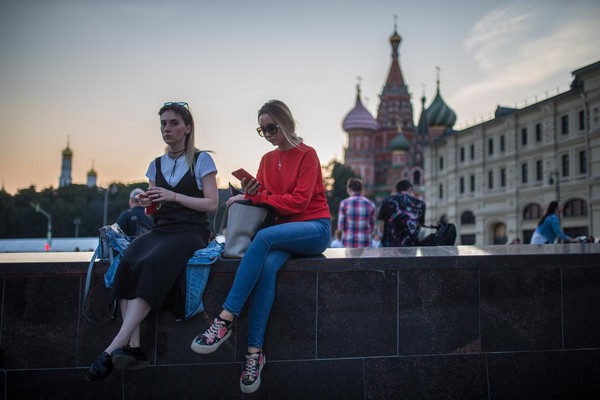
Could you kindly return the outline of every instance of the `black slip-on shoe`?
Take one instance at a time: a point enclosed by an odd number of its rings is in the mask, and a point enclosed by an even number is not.
[[[113,361],[112,363],[111,357],[108,353],[104,352],[98,356],[90,366],[88,370],[85,375],[87,380],[93,382],[102,381],[110,375],[114,368]]]
[[[145,367],[148,365],[149,361],[145,353],[141,349],[140,347],[133,348],[128,345],[121,348],[114,350],[111,355],[113,364],[115,368],[120,369],[140,369]]]

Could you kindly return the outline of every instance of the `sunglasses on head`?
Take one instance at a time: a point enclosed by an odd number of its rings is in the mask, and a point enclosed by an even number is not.
[[[178,106],[187,108],[189,111],[189,107],[187,102],[168,102],[164,103],[164,106]]]
[[[277,133],[279,129],[280,128],[278,124],[277,124],[272,123],[265,126],[261,126],[257,128],[256,129],[258,133],[261,137],[264,137],[267,132],[271,135],[273,135]]]

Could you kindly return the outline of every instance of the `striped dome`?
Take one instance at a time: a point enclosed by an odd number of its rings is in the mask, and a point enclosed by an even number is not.
[[[445,103],[441,96],[439,88],[439,81],[437,90],[436,95],[430,106],[426,110],[428,122],[429,126],[436,126],[443,125],[451,129],[456,122],[456,115],[454,111]]]
[[[364,129],[373,131],[377,130],[379,126],[378,123],[369,112],[362,104],[360,97],[360,89],[357,84],[357,91],[356,104],[354,108],[347,114],[343,121],[343,129],[347,132],[351,130]]]

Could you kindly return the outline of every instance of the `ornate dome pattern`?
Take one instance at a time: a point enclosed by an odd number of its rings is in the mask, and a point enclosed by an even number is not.
[[[456,122],[456,115],[454,111],[445,103],[441,96],[438,82],[438,87],[436,93],[436,95],[430,106],[426,110],[427,114],[427,118],[429,126],[437,126],[442,125],[451,128]]]
[[[360,99],[360,89],[357,84],[357,89],[356,104],[354,108],[347,114],[342,123],[343,129],[347,132],[351,130],[364,129],[368,130],[373,131],[377,130],[379,126],[377,121],[363,105]]]

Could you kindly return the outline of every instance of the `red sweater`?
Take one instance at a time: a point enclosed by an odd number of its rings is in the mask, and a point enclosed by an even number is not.
[[[271,206],[278,212],[278,223],[304,221],[322,218],[330,218],[329,208],[326,200],[320,162],[314,149],[301,143],[298,148],[293,148],[287,151],[274,150],[267,153],[262,157],[256,177],[261,186],[258,193],[254,195],[246,194],[246,198],[250,200],[255,204],[266,204]],[[278,168],[281,161],[281,169]]]

